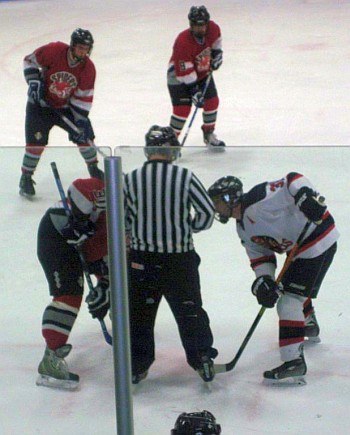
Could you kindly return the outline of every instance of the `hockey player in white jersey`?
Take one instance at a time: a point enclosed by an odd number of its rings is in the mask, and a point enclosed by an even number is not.
[[[244,194],[242,182],[234,176],[225,176],[216,181],[208,190],[209,194],[213,201],[219,222],[226,223],[232,216],[236,221],[236,229],[249,258],[251,266],[256,276],[252,286],[252,292],[257,298],[258,303],[266,308],[273,308],[277,302],[277,311],[279,318],[279,342],[280,354],[283,364],[271,370],[265,371],[263,375],[267,383],[291,382],[304,383],[307,369],[303,352],[304,336],[315,342],[319,341],[319,329],[312,302],[317,296],[321,285],[336,252],[339,234],[332,216],[323,202],[319,200],[319,196],[312,184],[306,177],[298,173],[293,172],[278,180],[259,184]],[[312,221],[292,263],[284,274],[279,285],[275,282],[275,273],[277,265],[276,253],[288,255],[308,221]]]

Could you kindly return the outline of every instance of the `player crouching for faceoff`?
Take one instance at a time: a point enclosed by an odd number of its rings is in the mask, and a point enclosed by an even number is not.
[[[218,179],[208,190],[209,195],[213,201],[219,222],[225,223],[231,218],[236,219],[236,229],[248,256],[256,277],[252,285],[252,292],[257,298],[259,304],[266,308],[273,308],[277,302],[277,311],[279,318],[279,343],[282,365],[262,374],[268,383],[290,382],[303,383],[307,368],[303,353],[304,336],[317,341],[319,334],[319,329],[312,302],[317,296],[321,285],[336,252],[339,234],[332,216],[324,203],[318,200],[318,195],[310,181],[303,175],[293,172],[279,180],[258,184],[247,193],[243,194],[243,186],[240,180],[232,175]],[[279,285],[275,283],[276,253],[288,255],[308,221],[312,222],[291,264],[284,274]]]
[[[84,277],[82,265],[77,250],[80,249],[89,268],[89,273],[95,275],[97,279],[97,284],[89,293],[86,300],[90,312],[93,318],[103,319],[107,313],[110,305],[109,281],[107,261],[107,239],[104,182],[96,178],[76,179],[68,188],[68,200],[72,215],[68,218],[62,203],[58,203],[47,210],[39,225],[37,251],[38,257],[46,276],[52,301],[44,310],[42,322],[42,334],[46,343],[46,350],[38,368],[39,375],[36,384],[45,386],[64,389],[75,389],[79,382],[79,375],[70,372],[64,358],[70,353],[72,346],[67,342],[82,303]]]

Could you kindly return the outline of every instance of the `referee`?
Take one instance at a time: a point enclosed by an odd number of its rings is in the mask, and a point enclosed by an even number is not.
[[[129,256],[130,276],[130,322],[133,383],[137,384],[147,376],[148,370],[155,359],[154,326],[158,308],[163,295],[166,299],[176,320],[188,363],[207,382],[214,378],[213,358],[219,354],[213,346],[213,336],[210,328],[208,315],[202,307],[199,272],[200,256],[195,252],[192,234],[210,228],[214,218],[214,207],[204,187],[192,171],[172,164],[179,154],[179,143],[172,128],[153,125],[145,135],[146,145],[144,150],[147,160],[142,167],[136,169],[125,175],[124,194],[126,221],[130,252]]]

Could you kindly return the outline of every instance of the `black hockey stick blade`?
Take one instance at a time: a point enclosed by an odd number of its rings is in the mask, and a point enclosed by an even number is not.
[[[214,369],[216,374],[223,373],[233,370],[245,348],[253,334],[265,311],[265,307],[262,307],[256,317],[248,332],[237,353],[233,359],[229,362],[225,364],[214,364]]]

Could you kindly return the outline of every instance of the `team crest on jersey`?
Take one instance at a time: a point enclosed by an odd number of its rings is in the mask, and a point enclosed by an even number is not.
[[[72,92],[78,85],[76,77],[72,74],[66,71],[58,72],[51,75],[50,78],[52,82],[49,87],[49,91],[54,94],[58,96],[59,98],[66,99],[70,96]]]
[[[293,243],[292,241],[289,241],[283,238],[281,243],[280,243],[273,238],[268,236],[263,235],[265,236],[253,236],[251,237],[251,241],[257,244],[273,251],[280,254],[286,251]]]
[[[211,50],[210,47],[208,47],[205,49],[200,53],[196,56],[196,62],[197,70],[198,72],[209,71],[210,67],[211,54]]]

